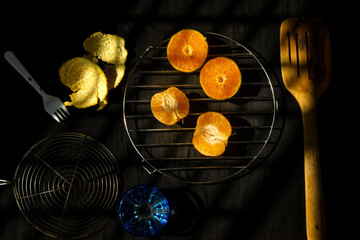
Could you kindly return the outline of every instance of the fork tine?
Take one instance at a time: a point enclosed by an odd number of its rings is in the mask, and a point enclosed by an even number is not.
[[[67,109],[63,104],[61,107],[60,105],[61,110],[63,111],[68,115],[70,115],[69,111]]]
[[[55,113],[57,117],[61,120],[64,120],[64,116],[62,115],[60,110],[57,110]]]
[[[45,108],[46,111],[59,123],[67,118],[70,114],[69,112],[60,100],[55,97],[48,95],[47,96],[47,101],[44,102]]]
[[[69,114],[67,110],[66,112],[61,106],[57,111],[57,114],[60,116],[61,120],[65,120]]]
[[[56,121],[60,123],[60,121],[57,115],[56,116],[56,112],[55,112],[52,114],[51,115]]]
[[[67,118],[67,113],[61,108],[60,108],[56,111],[56,115],[60,118],[59,119],[63,121],[64,120]]]

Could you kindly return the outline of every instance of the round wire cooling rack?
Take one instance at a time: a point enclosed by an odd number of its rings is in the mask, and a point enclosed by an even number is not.
[[[17,168],[13,182],[13,188],[16,201],[25,218],[38,230],[52,237],[60,239],[71,239],[84,237],[94,233],[104,226],[114,215],[119,201],[119,179],[118,172],[119,168],[116,160],[112,154],[104,145],[90,137],[76,133],[63,133],[42,140],[32,147],[25,155]]]
[[[224,56],[233,59],[239,66],[242,76],[242,84],[237,94],[230,99],[222,101],[214,100],[206,96],[201,87],[199,80],[199,70],[192,73],[183,73],[172,68],[166,57],[166,49],[169,38],[155,46],[149,46],[140,57],[130,73],[124,94],[123,105],[123,117],[127,134],[133,146],[142,159],[142,165],[149,174],[158,173],[190,183],[208,183],[221,182],[236,176],[240,176],[252,170],[268,156],[278,141],[282,126],[278,124],[279,101],[282,91],[275,75],[271,69],[263,67],[267,64],[260,55],[251,51],[243,45],[225,36],[214,33],[204,33],[209,46],[208,59],[220,56]],[[229,139],[227,148],[223,155],[218,157],[209,157],[203,156],[192,146],[192,139],[198,116],[206,111],[213,111],[221,113],[230,121],[233,129],[233,134]],[[172,86],[177,87],[188,96],[190,104],[190,112],[184,120],[172,126],[166,126],[155,119],[152,114],[150,104],[151,98],[155,93],[163,91]]]

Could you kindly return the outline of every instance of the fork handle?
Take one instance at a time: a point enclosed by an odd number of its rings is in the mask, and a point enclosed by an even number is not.
[[[42,96],[46,95],[46,94],[34,79],[27,70],[18,59],[12,51],[7,51],[6,53],[5,51],[4,58],[14,67],[12,68],[16,69],[19,74],[22,75],[25,80]]]
[[[304,136],[304,163],[305,185],[305,198],[306,218],[307,240],[326,240],[325,219],[325,211],[323,195],[323,190],[321,178],[320,158],[319,155],[318,140],[316,122],[316,107],[313,107],[307,111],[302,111],[302,115]]]

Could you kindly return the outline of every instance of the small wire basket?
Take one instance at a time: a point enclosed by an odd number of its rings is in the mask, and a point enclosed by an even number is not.
[[[37,229],[45,234],[58,239],[71,239],[84,237],[94,233],[100,229],[114,216],[119,200],[119,168],[116,160],[112,154],[104,145],[90,137],[76,133],[63,133],[45,139],[33,146],[25,155],[17,168],[12,184],[16,201],[25,218]]]

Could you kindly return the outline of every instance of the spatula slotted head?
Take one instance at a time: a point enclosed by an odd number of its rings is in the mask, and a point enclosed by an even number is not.
[[[291,18],[282,22],[280,30],[280,45],[281,67],[282,75],[285,86],[294,96],[298,101],[305,97],[310,97],[316,100],[329,85],[331,70],[331,59],[330,38],[328,29],[323,20],[316,18]]]

